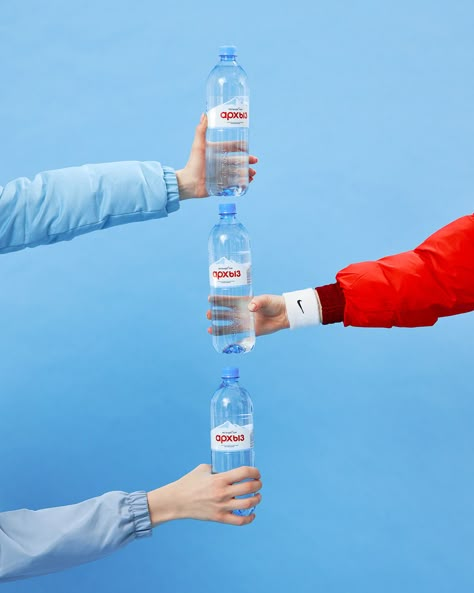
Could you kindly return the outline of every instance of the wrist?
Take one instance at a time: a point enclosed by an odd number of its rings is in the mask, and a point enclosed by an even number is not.
[[[146,493],[151,522],[153,527],[166,522],[182,518],[178,499],[174,491],[173,483]]]
[[[289,320],[287,306],[285,301],[285,297],[283,295],[279,297],[281,299],[281,303],[282,311],[280,318],[280,324],[279,322],[280,328],[278,329],[289,329],[290,327],[290,322]]]
[[[185,170],[186,169],[176,170],[176,175],[178,186],[179,195],[179,199],[182,200],[189,199],[194,197],[194,189],[191,184],[187,178]]]
[[[287,327],[291,329],[314,325],[319,325],[321,322],[321,309],[318,295],[315,289],[309,288],[308,289],[300,290],[287,293],[283,293],[288,323]]]

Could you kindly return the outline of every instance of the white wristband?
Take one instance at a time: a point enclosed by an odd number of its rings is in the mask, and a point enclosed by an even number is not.
[[[301,327],[321,324],[320,302],[315,289],[309,288],[302,290],[282,294],[285,300],[288,319],[290,325],[290,329],[295,329]]]

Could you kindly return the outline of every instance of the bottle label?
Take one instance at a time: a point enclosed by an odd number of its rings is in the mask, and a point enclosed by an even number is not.
[[[210,286],[215,288],[233,286],[241,286],[251,284],[251,264],[249,263],[242,264],[224,257],[209,266],[209,272]]]
[[[248,449],[254,447],[253,430],[253,425],[249,424],[242,426],[226,421],[225,423],[211,430],[211,449],[215,451],[223,451],[228,452]]]
[[[226,102],[218,105],[208,110],[208,128],[214,128],[249,127],[249,101],[247,96],[237,96]]]

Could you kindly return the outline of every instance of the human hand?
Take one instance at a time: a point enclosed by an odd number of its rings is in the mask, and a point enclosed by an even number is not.
[[[284,297],[279,295],[263,295],[254,297],[249,304],[248,297],[226,297],[212,296],[208,298],[212,309],[207,311],[207,320],[223,322],[232,320],[234,323],[227,325],[219,325],[215,324],[207,330],[209,334],[222,335],[230,333],[238,333],[244,329],[239,327],[239,319],[242,318],[245,322],[245,316],[242,315],[242,305],[248,305],[248,310],[254,313],[255,332],[257,336],[267,335],[273,333],[282,329],[289,328],[289,324]]]
[[[213,521],[240,526],[251,523],[255,517],[255,513],[246,517],[233,514],[234,510],[249,509],[260,503],[261,495],[257,493],[261,488],[260,473],[256,468],[243,466],[230,471],[216,474],[211,474],[211,466],[202,464],[178,480],[161,488],[151,491],[147,495],[152,525],[155,526],[170,520],[189,518],[206,521]],[[244,499],[236,499],[236,497],[250,494],[254,495]]]
[[[195,135],[188,161],[184,168],[176,171],[176,175],[178,183],[180,199],[182,200],[190,198],[202,198],[208,196],[206,185],[206,141],[207,117],[204,113],[201,117],[200,122],[196,128]],[[224,142],[220,148],[229,152],[239,151],[246,148],[245,143],[237,141],[232,142]],[[256,173],[255,169],[249,167],[249,182],[252,182]],[[249,155],[249,164],[254,164],[259,161],[255,156]]]

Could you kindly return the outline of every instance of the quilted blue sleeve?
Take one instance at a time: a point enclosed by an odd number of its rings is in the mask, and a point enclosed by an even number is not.
[[[177,181],[173,169],[161,166],[159,162],[145,162],[127,161],[68,168],[44,172],[35,176],[33,180],[22,178],[11,181],[4,187],[0,187],[0,254],[40,245],[71,239],[79,235],[96,230],[127,223],[165,217],[179,208],[179,197]]]

